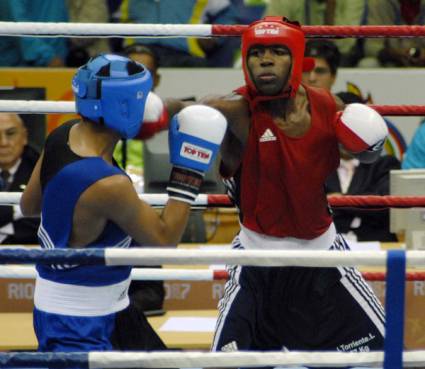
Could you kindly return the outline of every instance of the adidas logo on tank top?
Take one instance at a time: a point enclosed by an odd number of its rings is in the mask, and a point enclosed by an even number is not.
[[[276,140],[276,136],[273,133],[268,127],[264,132],[262,136],[260,137],[259,142],[265,142],[274,141]]]

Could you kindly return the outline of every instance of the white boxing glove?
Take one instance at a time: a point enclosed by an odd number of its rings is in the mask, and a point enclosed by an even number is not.
[[[161,98],[156,94],[152,92],[149,92],[146,102],[145,108],[144,112],[143,123],[139,132],[136,138],[141,139],[148,139],[155,135],[158,131],[164,130],[168,128],[169,119],[168,112]]]
[[[164,108],[164,104],[162,100],[158,95],[153,92],[149,92],[146,102],[144,114],[144,122],[155,122],[159,120],[163,114]]]
[[[346,106],[343,112],[337,113],[336,122],[336,134],[339,141],[346,149],[353,153],[359,153],[368,150],[374,151],[375,147],[381,148],[385,139],[388,135],[388,128],[384,120],[380,114],[366,105],[358,103],[354,103]]]
[[[227,127],[227,121],[224,115],[219,111],[211,107],[203,105],[192,105],[185,108],[175,115],[171,121],[169,131],[169,138],[170,160],[173,165],[167,190],[170,197],[185,202],[192,203],[198,194],[201,186],[204,174],[212,165],[225,134]]]

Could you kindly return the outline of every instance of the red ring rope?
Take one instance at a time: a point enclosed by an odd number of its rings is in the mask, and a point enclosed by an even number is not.
[[[321,26],[301,26],[307,37],[324,37],[328,38],[337,37],[394,37],[404,38],[407,37],[421,37],[425,36],[425,26],[401,26],[387,26],[383,25],[375,26],[368,25],[358,26],[347,26],[343,25],[337,26]],[[240,36],[248,26],[246,25],[212,25],[212,36]]]
[[[420,116],[425,115],[425,106],[421,105],[368,105],[374,109],[382,115],[389,116]]]
[[[386,281],[386,272],[362,272],[362,276],[368,281]],[[425,272],[406,272],[406,281],[425,281]],[[230,277],[226,270],[214,270],[213,275],[213,280],[226,280]]]
[[[368,208],[398,208],[421,207],[425,207],[425,196],[378,196],[368,195],[362,196],[358,195],[354,196],[347,196],[329,196],[328,198],[329,204],[333,207],[345,207]],[[216,207],[234,207],[229,197],[226,195],[208,194],[207,197],[208,205]]]
[[[364,278],[368,281],[385,281],[386,277],[386,273],[382,272],[363,272],[362,274]],[[406,281],[425,281],[425,272],[406,272]]]

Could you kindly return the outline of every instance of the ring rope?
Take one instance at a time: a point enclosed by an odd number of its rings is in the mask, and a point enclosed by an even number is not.
[[[190,269],[175,269],[165,268],[161,269],[153,268],[133,268],[131,274],[132,280],[166,281],[170,280],[191,281],[214,281],[229,280],[229,273],[223,269],[198,269],[194,270]],[[35,267],[31,266],[0,265],[0,278],[5,279],[35,279],[37,273]],[[363,272],[361,273],[365,280],[373,282],[386,280],[386,272]],[[425,281],[425,271],[419,272],[406,272],[406,281]]]
[[[382,115],[389,116],[420,116],[424,115],[425,111],[425,106],[421,105],[377,105],[371,104],[373,105],[368,105]]]
[[[40,22],[0,22],[0,35],[7,36],[48,37],[76,37],[80,38],[91,37],[172,37],[209,37],[213,35],[212,29],[211,25],[203,24],[198,25],[194,24],[137,24],[115,23],[96,23]]]
[[[229,276],[228,272],[225,270],[203,269],[194,270],[182,269],[169,269],[147,268],[133,268],[131,272],[131,280],[147,280],[151,281],[166,280],[197,281],[227,280]],[[35,267],[31,266],[0,265],[0,278],[15,279],[35,279],[37,275]]]
[[[52,37],[155,37],[185,37],[240,36],[248,25],[220,25],[198,24],[142,24],[114,23],[86,23],[42,22],[0,22],[0,35],[9,36]],[[348,26],[344,25],[334,26],[325,26],[301,26],[307,37],[324,37],[328,38],[341,37],[421,37],[425,36],[425,26],[415,25],[411,26],[401,25],[370,25]]]
[[[0,111],[5,112],[9,112],[26,114],[65,113],[76,113],[75,102],[73,101],[51,101],[29,100],[0,100]],[[420,116],[425,115],[425,105],[368,105],[377,111],[382,115],[397,116]]]
[[[351,207],[369,209],[401,208],[420,207],[425,207],[425,196],[402,196],[380,195],[353,195],[335,196],[328,196],[329,205],[333,207]],[[233,208],[234,206],[228,195],[222,194],[199,194],[192,207],[198,208],[213,207],[222,207]],[[164,207],[168,200],[168,194],[139,194],[139,198],[143,200],[153,207]],[[0,205],[19,205],[22,192],[0,192]]]
[[[302,26],[303,31],[310,37],[324,37],[328,38],[335,37],[365,37],[380,38],[385,37],[398,38],[421,37],[425,36],[425,26],[416,25],[412,26],[394,25],[367,25],[351,26],[341,25],[335,26],[323,25],[321,26]]]
[[[201,265],[222,264],[260,266],[285,266],[318,267],[355,266],[386,266],[388,255],[392,251],[342,251],[316,250],[196,250],[165,248],[131,248],[127,249],[117,248],[63,249],[12,249],[0,249],[0,264],[54,264],[61,263],[87,265],[104,265],[108,266],[127,265],[190,265],[194,264]],[[425,251],[405,251],[408,267],[416,267],[425,266]]]
[[[37,367],[44,366],[63,368],[82,367],[87,367],[91,369],[110,368],[191,368],[231,367],[296,366],[319,367],[340,367],[353,366],[382,367],[384,356],[383,351],[365,352],[299,352],[295,351],[291,352],[274,351],[264,352],[174,352],[118,352],[105,351],[88,353],[74,352],[60,353],[52,352],[48,353],[34,352],[0,353],[0,367],[19,368],[31,366]],[[417,351],[404,351],[403,356],[403,367],[416,367],[425,365],[425,351],[419,350]]]
[[[333,207],[345,207],[368,208],[398,208],[421,207],[425,207],[425,196],[407,196],[381,195],[345,196],[329,196],[328,199],[329,204]]]

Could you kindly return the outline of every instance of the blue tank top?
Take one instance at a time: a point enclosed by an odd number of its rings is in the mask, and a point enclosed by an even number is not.
[[[99,180],[114,175],[127,175],[117,166],[112,166],[99,157],[81,157],[72,152],[68,145],[69,130],[79,121],[71,121],[59,127],[50,134],[46,142],[40,177],[43,193],[41,221],[38,234],[42,248],[67,248],[72,229],[74,209],[79,198],[84,191]],[[85,286],[105,286],[117,283],[127,279],[132,267],[122,266],[112,267],[99,265],[93,266],[61,264],[47,265],[37,264],[37,271],[42,278],[55,282]],[[85,246],[86,248],[129,247],[132,239],[115,224],[108,221],[101,235],[93,242]]]

